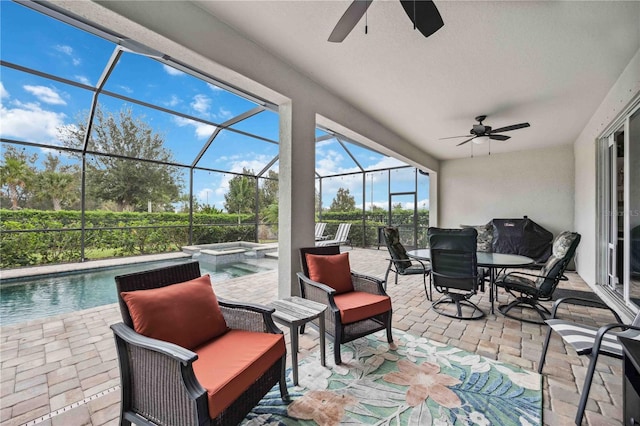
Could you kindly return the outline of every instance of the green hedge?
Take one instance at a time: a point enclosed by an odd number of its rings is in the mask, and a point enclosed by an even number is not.
[[[0,267],[5,268],[77,261],[81,260],[81,243],[82,233],[73,229],[81,228],[81,213],[76,211],[70,211],[0,210],[0,227],[2,231],[0,241]],[[121,213],[93,211],[86,213],[85,254],[88,259],[112,256],[123,256],[159,253],[177,251],[189,242],[189,215],[180,213]],[[255,241],[255,228],[252,215],[242,215],[242,225],[237,226],[237,214],[194,214],[193,244],[202,244],[244,240]],[[24,232],[3,232],[11,230],[35,230],[40,228],[44,231]]]

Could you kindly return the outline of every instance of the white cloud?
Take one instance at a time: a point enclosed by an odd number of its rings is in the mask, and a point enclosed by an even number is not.
[[[74,75],[75,79],[79,82],[86,85],[91,85],[91,83],[89,79],[85,76],[81,75]]]
[[[66,101],[60,97],[59,93],[53,89],[49,87],[43,86],[36,86],[26,85],[22,88],[36,97],[41,101],[49,104],[58,105],[66,105]]]
[[[163,68],[166,73],[172,76],[180,76],[185,74],[181,71],[175,68],[169,66],[165,64],[162,64]]]
[[[187,119],[183,117],[173,117],[173,121],[180,127],[189,126],[194,126],[196,136],[198,139],[202,139],[210,137],[213,133],[217,127],[210,125],[206,124]]]
[[[45,110],[37,103],[22,103],[18,101],[14,101],[11,108],[7,108],[3,105],[0,106],[0,115],[1,119],[0,134],[3,137],[14,138],[22,140],[34,142],[59,144],[58,139],[58,129],[64,125],[65,114]]]
[[[216,114],[216,117],[221,120],[225,121],[233,117],[233,114],[229,111],[225,109],[223,108],[225,107],[220,107],[219,110],[218,114]]]
[[[208,115],[211,104],[211,99],[206,96],[202,94],[198,94],[194,96],[193,101],[190,105],[193,109],[199,113],[204,115]]]
[[[70,57],[74,66],[77,66],[81,64],[81,59],[74,55],[74,51],[72,47],[68,45],[55,45],[54,48],[57,51],[66,55]]]
[[[133,89],[130,88],[130,87],[122,85],[117,86],[126,93],[128,94],[132,94],[133,93]]]
[[[172,107],[178,105],[180,102],[181,104],[181,99],[176,95],[172,95],[170,100],[164,103],[166,106],[170,106]]]
[[[206,83],[207,85],[212,91],[217,92],[222,90],[221,88],[215,85],[210,83]]]
[[[0,99],[9,98],[10,96],[9,92],[6,90],[2,82],[0,80]]]

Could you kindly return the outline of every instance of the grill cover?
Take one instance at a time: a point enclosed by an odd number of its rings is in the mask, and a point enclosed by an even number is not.
[[[493,252],[498,253],[518,254],[532,258],[538,263],[544,263],[550,256],[552,252],[552,247],[553,237],[552,233],[525,216],[523,219],[493,219],[493,242],[492,244]]]

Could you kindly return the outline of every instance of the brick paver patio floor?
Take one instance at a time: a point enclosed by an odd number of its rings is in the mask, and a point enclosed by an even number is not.
[[[117,303],[96,308],[0,328],[1,353],[0,421],[7,426],[30,424],[66,407],[64,412],[40,421],[42,425],[91,425],[117,424],[119,413],[119,374],[113,338],[109,325],[121,321]],[[420,277],[400,277],[396,286],[391,279],[387,290],[393,301],[393,327],[488,357],[534,370],[537,366],[546,327],[509,319],[496,312],[479,321],[464,321],[441,316],[430,310],[431,304],[426,298]],[[572,425],[588,362],[588,357],[579,357],[556,337],[552,340],[544,371],[544,425]],[[622,425],[622,362],[608,357],[600,357],[587,408],[585,425]],[[277,271],[271,271],[215,284],[215,291],[220,297],[257,303],[266,303],[277,298]],[[349,249],[352,270],[384,278],[388,253],[384,249]],[[572,305],[569,310],[562,310],[563,318],[600,324],[611,322],[611,315]],[[300,338],[301,358],[318,347],[317,331],[309,330]],[[577,274],[569,272],[570,281],[562,283],[562,287],[589,290]],[[489,311],[488,291],[472,298],[485,312]],[[509,299],[502,293],[501,303]],[[288,331],[284,328],[288,343]]]

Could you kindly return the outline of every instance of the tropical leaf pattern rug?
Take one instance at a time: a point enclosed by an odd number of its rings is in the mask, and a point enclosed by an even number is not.
[[[327,348],[327,368],[320,365],[318,351],[300,362],[298,387],[288,384],[293,402],[287,405],[282,402],[277,385],[247,417],[242,425],[349,425],[364,424],[387,425],[474,425],[525,426],[542,424],[542,403],[541,376],[533,372],[394,329],[394,344],[390,346],[386,341],[386,334],[380,332],[342,346],[342,366],[333,364],[332,347]]]

